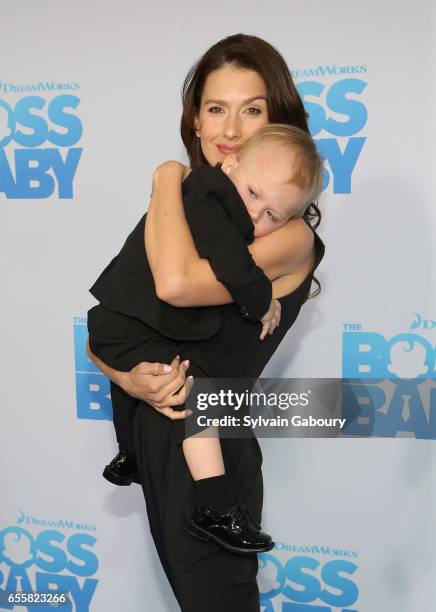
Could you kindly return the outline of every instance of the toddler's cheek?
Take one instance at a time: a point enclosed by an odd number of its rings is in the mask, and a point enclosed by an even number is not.
[[[270,230],[262,224],[256,224],[254,230],[254,234],[255,238],[259,237],[264,236],[272,232],[272,230]]]

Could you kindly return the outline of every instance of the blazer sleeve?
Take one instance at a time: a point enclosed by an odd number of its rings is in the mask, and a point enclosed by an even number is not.
[[[217,187],[204,188],[201,192],[189,194],[184,200],[184,206],[185,214],[193,236],[194,242],[200,257],[207,258],[216,277],[228,290],[244,318],[253,321],[258,321],[268,310],[272,297],[272,285],[260,267],[256,265],[244,241],[244,234],[234,221],[230,218],[223,205],[223,197],[227,197]],[[229,204],[236,206],[244,206],[239,200]]]

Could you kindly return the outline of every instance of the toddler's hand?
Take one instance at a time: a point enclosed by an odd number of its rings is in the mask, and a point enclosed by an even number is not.
[[[273,298],[271,301],[270,306],[267,312],[260,320],[262,324],[262,331],[260,335],[260,339],[262,340],[266,337],[267,333],[272,334],[276,328],[279,324],[281,316],[281,305],[278,300]]]

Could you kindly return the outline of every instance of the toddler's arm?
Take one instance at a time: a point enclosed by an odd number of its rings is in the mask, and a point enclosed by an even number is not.
[[[271,282],[260,268],[255,263],[247,247],[241,229],[230,218],[223,205],[224,194],[218,185],[213,184],[209,187],[200,187],[191,189],[189,195],[184,198],[184,210],[194,241],[197,250],[201,258],[207,258],[216,277],[228,290],[244,318],[254,321],[260,320],[270,308],[272,296],[272,289]],[[240,206],[240,202],[236,200],[232,204]],[[215,177],[211,172],[211,181]],[[212,171],[216,169],[207,169]]]

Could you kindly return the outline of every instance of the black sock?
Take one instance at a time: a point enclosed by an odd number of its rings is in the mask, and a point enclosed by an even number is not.
[[[235,503],[235,499],[232,492],[229,480],[226,474],[199,480],[195,483],[201,499],[207,507],[211,508],[216,513],[223,514],[229,510]]]

